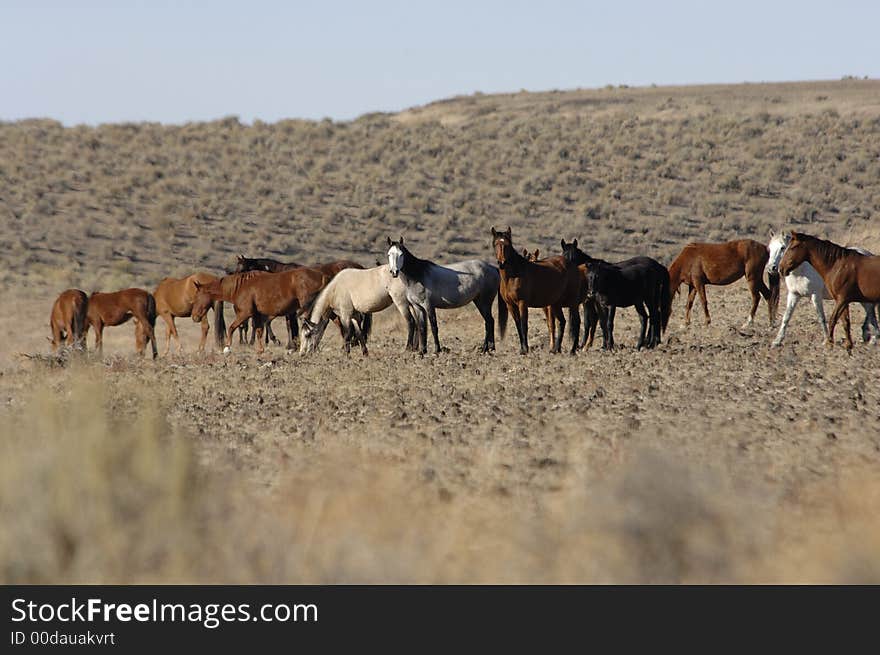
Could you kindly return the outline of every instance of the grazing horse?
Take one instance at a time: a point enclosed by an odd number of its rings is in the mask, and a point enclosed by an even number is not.
[[[68,289],[60,294],[53,305],[50,316],[50,327],[52,334],[50,341],[54,353],[65,340],[68,347],[72,347],[84,350],[87,325],[88,297],[83,291],[76,289]]]
[[[151,343],[153,359],[157,358],[157,347],[154,329],[157,315],[155,298],[149,292],[138,288],[130,288],[120,291],[107,293],[93,292],[89,298],[87,311],[88,325],[95,330],[95,346],[98,353],[102,353],[104,327],[118,326],[133,318],[136,322],[136,349],[139,355],[143,356],[147,342]]]
[[[414,349],[415,321],[411,313],[406,288],[401,278],[392,276],[387,264],[368,269],[347,269],[339,272],[320,293],[309,311],[309,317],[303,317],[303,337],[300,348],[300,354],[316,351],[331,315],[337,315],[345,331],[344,338],[346,352],[350,352],[350,344],[353,339],[360,343],[364,355],[368,354],[366,342],[371,326],[371,315],[387,308],[393,303],[406,321],[408,327],[407,350]]]
[[[513,317],[520,341],[520,354],[529,353],[528,338],[528,308],[533,307],[550,307],[557,326],[550,352],[560,353],[565,324],[563,309],[568,306],[572,343],[571,354],[575,353],[578,346],[580,327],[579,307],[582,295],[582,277],[576,266],[569,266],[562,255],[530,263],[512,245],[512,233],[509,226],[506,231],[497,231],[492,227],[493,248],[500,269],[500,297]]]
[[[197,294],[192,311],[192,319],[197,322],[202,320],[211,304],[217,300],[232,302],[236,315],[235,320],[228,326],[225,353],[231,348],[233,332],[246,320],[252,318],[256,335],[255,343],[258,354],[263,352],[263,329],[266,321],[278,316],[295,317],[297,311],[309,305],[329,280],[325,273],[311,268],[302,267],[280,273],[268,273],[256,271],[231,275],[205,285],[196,283]],[[287,348],[293,348],[293,344],[289,343]]]
[[[156,313],[166,322],[166,344],[163,355],[167,355],[170,350],[172,336],[177,341],[177,353],[182,352],[182,344],[179,338],[175,322],[176,317],[191,316],[193,304],[197,293],[195,283],[206,284],[216,280],[216,276],[206,273],[196,273],[184,278],[164,278],[159,284],[153,294],[156,302]],[[215,336],[218,347],[222,348],[225,331],[222,303],[218,301],[213,307],[215,314]],[[209,328],[207,317],[203,317],[201,324],[202,334],[198,352],[203,352],[207,339]]]
[[[804,262],[808,262],[822,277],[829,292],[836,303],[828,326],[827,345],[832,346],[835,326],[840,317],[844,317],[845,341],[847,350],[851,352],[853,345],[851,334],[849,303],[853,301],[865,303],[880,303],[880,256],[864,255],[856,251],[810,235],[792,232],[788,247],[779,265],[779,270],[782,275],[786,275]]]
[[[484,320],[485,334],[481,352],[495,351],[494,322],[492,314],[492,304],[498,294],[500,279],[498,269],[484,261],[470,260],[444,266],[416,257],[405,246],[402,236],[397,243],[388,238],[389,271],[393,278],[400,278],[405,285],[407,301],[421,313],[418,318],[420,353],[427,353],[427,323],[430,322],[436,354],[441,351],[436,315],[436,309],[459,308],[473,301]],[[503,338],[507,317],[499,302],[499,332]]]
[[[690,325],[690,315],[696,293],[699,293],[705,316],[706,325],[711,324],[705,289],[706,285],[728,285],[745,276],[752,296],[752,304],[749,316],[743,327],[749,327],[752,323],[762,296],[768,304],[770,324],[774,324],[778,304],[780,279],[778,274],[769,274],[769,288],[763,283],[763,274],[769,255],[766,246],[750,238],[722,243],[689,243],[668,268],[673,298],[683,282],[689,287],[685,321],[686,325]]]
[[[823,337],[827,337],[828,329],[823,304],[823,299],[832,299],[821,276],[809,262],[805,261],[789,272],[785,278],[787,290],[787,303],[778,334],[772,343],[773,346],[781,346],[786,332],[787,326],[800,299],[806,297],[810,297],[822,329]],[[770,273],[778,273],[780,262],[791,240],[791,234],[782,232],[775,234],[771,229],[770,234],[771,239],[768,245],[769,257],[767,268]],[[877,320],[875,304],[861,303],[866,313],[862,328],[862,337],[865,342],[871,341],[873,331],[874,339],[880,339],[880,327]],[[861,248],[851,248],[864,255],[874,254]]]
[[[586,305],[594,304],[592,321],[601,320],[603,333],[603,348],[609,350],[614,348],[613,328],[616,308],[633,306],[638,313],[641,323],[637,349],[644,347],[653,348],[661,342],[661,335],[666,329],[671,311],[671,294],[668,271],[662,264],[649,257],[637,257],[614,264],[590,257],[578,248],[576,242],[562,246],[568,263],[586,267]]]
[[[238,273],[257,270],[274,273],[284,272],[303,267],[303,265],[295,262],[283,262],[269,258],[248,258],[240,254],[237,259],[236,266],[233,272]],[[349,260],[340,260],[331,262],[311,265],[310,268],[316,269],[324,273],[330,279],[341,271],[349,268],[364,269],[362,265]],[[298,338],[298,325],[295,317],[288,319],[287,324],[289,336],[289,343],[294,343]],[[271,339],[275,342],[278,342],[271,330],[271,326],[267,322],[266,327],[267,339]],[[343,325],[336,319],[341,335],[343,331]],[[251,339],[252,344],[254,336],[252,332]]]

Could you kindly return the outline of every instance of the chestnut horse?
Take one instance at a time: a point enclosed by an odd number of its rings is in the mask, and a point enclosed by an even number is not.
[[[258,354],[263,352],[263,328],[266,321],[279,316],[288,317],[295,321],[297,311],[310,305],[329,280],[328,276],[316,269],[302,267],[280,273],[268,273],[257,271],[234,274],[204,285],[196,282],[197,294],[192,312],[193,321],[201,321],[214,301],[227,301],[233,304],[236,314],[235,320],[228,326],[225,353],[231,348],[232,334],[245,320],[253,319],[256,336],[255,344]],[[288,342],[288,348],[293,348],[293,342]]]
[[[87,311],[88,325],[95,330],[95,346],[98,352],[102,354],[103,336],[103,328],[118,326],[134,318],[136,322],[136,349],[139,355],[143,356],[147,342],[151,343],[153,359],[157,357],[157,348],[154,330],[157,315],[155,299],[149,292],[138,288],[130,288],[121,291],[105,293],[101,292],[93,292],[89,298]]]
[[[506,231],[497,231],[492,227],[493,248],[498,262],[501,280],[499,292],[515,322],[520,340],[520,354],[529,353],[528,338],[528,307],[549,307],[557,325],[551,352],[557,353],[561,351],[565,320],[563,313],[565,307],[569,308],[570,333],[572,340],[571,354],[577,351],[580,325],[579,307],[583,288],[582,277],[577,267],[568,266],[562,255],[534,262],[530,262],[515,249],[512,243],[512,234],[509,226]]]
[[[681,284],[687,284],[689,288],[685,320],[686,325],[690,325],[690,316],[695,297],[699,293],[705,316],[706,326],[711,323],[705,289],[705,285],[728,285],[745,276],[752,296],[752,304],[749,316],[743,327],[749,327],[752,323],[762,296],[768,304],[770,324],[774,324],[779,299],[780,277],[778,273],[768,273],[769,287],[764,284],[763,272],[770,256],[766,245],[750,239],[744,239],[720,243],[689,243],[669,266],[669,272],[672,296],[676,295]]]
[[[87,323],[88,296],[83,291],[76,289],[68,289],[60,294],[53,305],[50,317],[50,322],[52,351],[56,352],[62,342],[66,341],[68,347],[85,349],[85,338]]]
[[[285,272],[305,266],[295,262],[283,262],[269,258],[248,258],[239,253],[233,273],[238,273],[250,271],[263,271],[273,273]],[[340,260],[332,262],[313,265],[309,267],[319,270],[331,279],[340,271],[348,268],[363,269],[362,265],[349,260]],[[298,338],[299,330],[296,317],[287,319],[288,334],[289,336],[288,345],[295,342]],[[266,328],[267,338],[278,343],[271,329],[270,323],[267,321]],[[344,334],[343,326],[338,319],[334,319],[340,330],[340,334]],[[253,344],[254,336],[252,332],[251,343]],[[241,325],[246,328],[246,322]]]
[[[184,278],[164,278],[159,284],[153,294],[156,302],[157,315],[163,318],[166,324],[166,345],[163,355],[167,355],[170,349],[172,336],[177,341],[177,353],[182,352],[182,346],[175,323],[175,317],[183,317],[191,315],[196,293],[195,282],[206,284],[217,279],[214,275],[207,273],[196,273]],[[214,306],[215,316],[215,336],[218,347],[222,348],[225,331],[225,322],[222,311],[222,303],[217,302]],[[197,351],[203,353],[209,330],[208,320],[205,316],[201,321],[202,337]]]
[[[844,320],[845,336],[845,345],[849,352],[853,347],[851,332],[849,302],[875,303],[880,302],[880,256],[869,256],[816,237],[792,231],[791,240],[779,266],[780,274],[786,275],[806,261],[821,275],[830,294],[836,303],[829,322],[827,340],[829,346],[833,345],[833,336],[836,323],[842,316]]]

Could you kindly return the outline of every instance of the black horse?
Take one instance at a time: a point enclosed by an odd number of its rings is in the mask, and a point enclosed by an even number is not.
[[[668,271],[665,266],[650,257],[637,257],[614,264],[590,257],[575,246],[567,249],[565,255],[570,262],[578,265],[585,264],[587,268],[586,281],[586,301],[595,303],[596,311],[603,328],[603,349],[614,348],[613,330],[616,308],[633,306],[639,314],[641,325],[637,348],[653,348],[661,342],[661,336],[668,324],[671,306],[671,295]]]

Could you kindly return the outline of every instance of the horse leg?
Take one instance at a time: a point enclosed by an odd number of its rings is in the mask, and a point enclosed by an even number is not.
[[[169,315],[170,319],[168,326],[170,330],[171,334],[176,342],[177,346],[177,352],[179,355],[182,351],[182,345],[176,326],[175,319],[173,315]],[[167,354],[170,343],[167,344],[165,355]],[[203,319],[203,323],[204,321],[207,319]]]
[[[550,350],[553,352],[555,348],[555,334],[556,328],[555,323],[556,323],[552,306],[545,306],[544,309],[545,316],[548,328]]]
[[[438,327],[436,315],[436,310],[434,306],[429,304],[427,308],[427,315],[430,322],[435,348],[435,354],[439,354],[441,350],[438,334]]]
[[[875,315],[875,305],[870,303],[861,303],[865,312],[865,318],[862,325],[862,336],[863,342],[868,343],[872,341],[872,336],[880,336],[880,328],[878,328],[877,319]]]
[[[828,332],[828,325],[824,309],[823,297],[821,293],[816,293],[811,296],[811,300],[817,314],[818,319],[823,331],[823,335],[827,338]]]
[[[742,328],[747,328],[751,326],[758,307],[760,302],[761,294],[759,284],[761,281],[754,278],[749,278],[747,279],[752,299],[752,303],[749,315]]]
[[[702,282],[697,284],[697,292],[699,293],[704,312],[705,318],[705,325],[707,326],[711,324],[711,320],[709,312],[705,286]]]
[[[227,329],[226,345],[224,351],[231,349],[232,337],[236,329],[247,322],[250,317],[250,314],[244,312],[240,313],[236,310],[236,317]]]
[[[351,318],[350,322],[356,341],[360,343],[362,350],[362,354],[366,357],[368,353],[366,342],[366,338],[363,333],[360,323],[355,318]]]
[[[848,307],[848,304],[836,300],[836,304],[831,316],[829,323],[826,343],[828,347],[833,347],[834,335],[834,331],[837,323],[842,314],[845,307]]]
[[[257,355],[265,353],[264,340],[264,330],[268,330],[271,318],[260,314],[254,314],[252,318],[253,330],[256,335],[255,342]],[[266,333],[266,337],[268,338],[268,333]]]
[[[419,313],[418,317],[419,337],[419,351],[421,355],[425,355],[427,352],[427,313],[425,308],[420,305],[416,305]]]
[[[554,305],[552,308],[552,312],[556,328],[553,334],[554,344],[551,350],[552,353],[561,353],[562,341],[566,323],[562,307]]]
[[[576,354],[579,345],[580,331],[580,309],[579,304],[575,304],[569,308],[570,335],[571,341],[571,347],[570,354],[572,355]]]
[[[98,321],[95,325],[95,348],[100,358],[103,356],[103,331],[104,327],[103,322]]]
[[[639,316],[640,322],[640,331],[639,338],[637,342],[637,350],[639,350],[645,345],[645,341],[647,328],[647,314],[643,303],[639,302],[635,304],[635,308]]]
[[[849,304],[847,303],[842,314],[844,320],[845,338],[845,343],[847,351],[851,353],[853,346],[851,331],[851,318],[849,308]]]
[[[787,326],[800,299],[800,296],[790,291],[788,292],[786,307],[781,323],[780,328],[776,337],[772,343],[772,346],[776,347],[781,346],[787,329]],[[815,304],[816,296],[813,296]],[[824,320],[824,313],[822,316]]]
[[[288,350],[297,350],[299,345],[299,329],[296,313],[294,312],[285,316],[285,320],[288,334],[288,340],[286,348]]]
[[[487,303],[485,298],[479,296],[473,301],[484,320],[485,332],[484,340],[480,353],[484,353],[495,350],[494,335],[494,319],[492,315],[491,308],[492,299],[490,295]]]
[[[695,286],[689,285],[689,292],[686,307],[685,325],[689,327],[691,320],[691,312],[694,302],[697,291]]]
[[[606,321],[607,325],[607,335],[606,350],[614,350],[614,340],[613,336],[614,322],[616,307],[612,306],[608,306],[607,309]]]
[[[201,326],[202,334],[200,342],[197,353],[204,353],[206,343],[208,335],[210,329],[210,325],[206,315],[201,322]]]

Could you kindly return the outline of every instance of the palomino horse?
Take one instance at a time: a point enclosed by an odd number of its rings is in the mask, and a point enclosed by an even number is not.
[[[485,333],[481,352],[495,351],[495,343],[492,304],[498,294],[500,279],[498,269],[484,261],[470,260],[444,266],[416,257],[405,247],[403,236],[396,242],[388,238],[389,271],[392,277],[401,279],[405,286],[407,301],[421,313],[418,318],[420,351],[424,355],[427,351],[427,325],[430,321],[436,354],[441,351],[436,314],[436,309],[448,309],[462,307],[473,301],[484,320]],[[507,317],[499,303],[499,333],[503,338]]]
[[[235,320],[228,326],[225,353],[231,348],[233,332],[246,320],[253,319],[256,336],[255,344],[258,354],[263,352],[263,328],[266,321],[278,316],[295,317],[297,311],[310,304],[329,280],[323,272],[310,268],[303,267],[280,273],[268,273],[257,271],[230,275],[206,285],[196,284],[197,293],[192,312],[192,319],[197,322],[202,320],[212,303],[219,300],[233,303],[236,315]],[[293,343],[288,343],[288,348],[293,348]]]
[[[388,265],[381,265],[374,268],[360,270],[350,269],[340,271],[320,293],[312,306],[309,318],[303,317],[303,339],[299,348],[302,355],[317,349],[331,314],[336,314],[345,330],[344,336],[346,353],[350,351],[350,344],[353,338],[360,343],[364,355],[368,354],[366,342],[371,326],[371,315],[385,309],[393,303],[406,321],[408,327],[407,350],[414,349],[414,334],[415,322],[410,309],[405,285],[400,277],[395,278],[391,275]]]
[[[248,258],[240,254],[238,256],[234,272],[238,273],[257,270],[274,273],[285,272],[305,266],[295,262],[283,262],[269,258]],[[312,265],[309,267],[323,272],[330,279],[340,271],[351,268],[358,269],[364,269],[362,265],[349,260],[340,260]],[[289,343],[295,342],[298,338],[298,328],[296,317],[287,319]],[[277,343],[278,341],[272,332],[270,324],[266,323],[267,338]],[[342,323],[336,321],[340,329],[340,333],[343,333]],[[252,345],[254,336],[252,332],[251,339]]]
[[[179,338],[175,322],[175,317],[191,316],[193,304],[197,293],[195,283],[206,284],[216,280],[216,276],[206,273],[196,273],[184,278],[164,278],[159,284],[153,294],[156,302],[156,308],[158,316],[162,317],[166,324],[166,345],[163,355],[167,355],[170,349],[172,336],[177,341],[177,353],[182,352],[182,344]],[[222,348],[225,331],[222,303],[218,302],[213,307],[215,314],[215,336],[218,347]],[[197,351],[203,353],[209,330],[208,320],[205,316],[201,321],[202,337]]]
[[[827,345],[832,346],[835,326],[840,317],[844,318],[846,350],[851,351],[853,346],[850,321],[849,303],[855,301],[865,303],[880,303],[880,257],[864,255],[856,251],[810,235],[792,232],[788,247],[779,265],[780,274],[786,275],[804,262],[809,262],[822,277],[829,292],[836,303],[828,326]]]
[[[749,316],[743,327],[747,327],[752,324],[761,296],[767,301],[770,323],[774,324],[778,304],[780,280],[778,274],[769,274],[769,288],[763,283],[763,273],[769,256],[766,246],[750,238],[722,243],[689,243],[668,268],[673,298],[682,283],[688,284],[689,288],[685,319],[686,325],[690,325],[690,315],[695,296],[699,292],[707,325],[711,324],[705,289],[705,285],[728,285],[745,276],[752,296],[752,304]]]
[[[118,326],[133,318],[136,322],[136,349],[139,355],[143,355],[147,342],[151,343],[153,359],[157,357],[157,348],[154,330],[157,315],[155,299],[148,291],[137,288],[128,289],[109,293],[93,292],[89,298],[87,311],[88,323],[95,331],[95,344],[97,352],[102,353],[103,337],[103,328]]]
[[[806,297],[810,297],[818,318],[824,338],[828,332],[827,323],[822,300],[831,298],[821,275],[806,261],[789,272],[785,278],[787,290],[787,303],[778,334],[772,343],[773,346],[781,346],[786,332],[787,326],[800,299]],[[774,233],[772,229],[770,232],[768,271],[772,273],[778,273],[779,264],[791,240],[791,233]],[[877,320],[875,304],[861,303],[866,313],[862,328],[862,337],[865,342],[871,341],[873,331],[874,339],[880,339],[880,327]],[[861,248],[851,248],[863,255],[874,254]]]
[[[85,349],[85,337],[87,326],[88,297],[83,291],[76,289],[68,289],[60,294],[53,305],[50,317],[50,327],[52,334],[50,340],[54,353],[65,340],[68,347]]]
[[[519,336],[521,354],[528,354],[528,308],[533,307],[549,307],[557,325],[551,352],[560,353],[565,324],[563,308],[569,307],[570,332],[572,340],[572,354],[577,350],[580,330],[579,306],[582,298],[582,276],[576,266],[568,266],[563,256],[558,256],[534,262],[529,261],[517,252],[512,243],[512,233],[509,226],[506,231],[497,231],[492,227],[493,248],[500,269],[500,297],[513,317]]]

